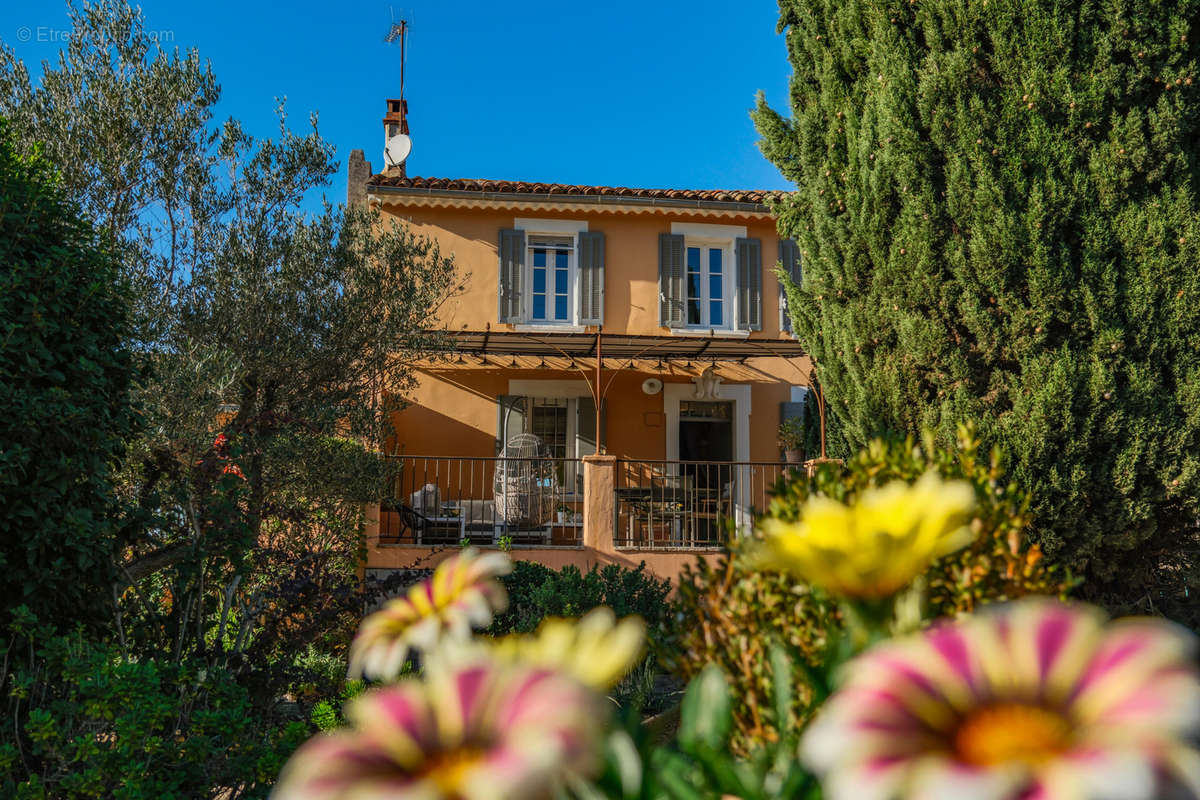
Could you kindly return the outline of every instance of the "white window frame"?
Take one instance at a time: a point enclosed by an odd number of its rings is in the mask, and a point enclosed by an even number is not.
[[[515,218],[513,227],[525,232],[525,266],[523,307],[525,311],[523,322],[516,326],[516,330],[532,330],[581,331],[585,329],[579,322],[578,274],[579,234],[588,230],[587,221],[531,218]],[[540,237],[553,238],[570,238],[571,248],[568,260],[568,284],[567,289],[568,315],[566,320],[547,319],[541,320],[533,318],[533,242]],[[548,290],[553,288],[553,267],[548,267],[547,282]],[[553,292],[547,291],[547,311],[552,312]]]
[[[735,307],[733,266],[734,244],[732,240],[691,237],[685,237],[684,248],[684,305],[685,327],[691,329],[724,331],[733,329]],[[688,295],[688,252],[689,248],[698,248],[700,252],[701,321],[697,323],[687,322],[688,304],[691,299]],[[719,326],[711,324],[709,259],[705,256],[712,250],[721,251],[722,269],[722,322]]]
[[[548,234],[540,232],[526,232],[526,261],[528,274],[526,284],[527,288],[525,300],[528,309],[527,322],[532,325],[553,326],[568,326],[577,324],[578,314],[576,293],[577,271],[578,236],[565,237],[561,234]],[[535,319],[533,306],[534,288],[533,278],[535,267],[533,261],[534,249],[550,249],[536,247],[539,239],[560,240],[569,239],[569,248],[567,259],[567,285],[566,289],[567,315],[565,319],[551,318],[558,293],[555,289],[555,279],[558,266],[551,263],[551,258],[548,253],[546,269],[546,319]],[[561,242],[556,248],[561,248]]]
[[[676,329],[677,333],[716,331],[723,334],[739,332],[738,326],[736,294],[736,260],[735,239],[748,237],[746,226],[699,223],[672,222],[671,233],[684,235],[684,327]],[[709,319],[710,310],[709,306],[708,265],[704,251],[708,247],[722,250],[723,306],[723,324],[716,326],[704,323]],[[702,299],[701,324],[688,323],[687,294],[687,252],[690,247],[701,247],[701,293]]]

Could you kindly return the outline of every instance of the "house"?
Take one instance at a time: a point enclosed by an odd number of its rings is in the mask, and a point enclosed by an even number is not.
[[[781,418],[799,412],[812,365],[789,331],[776,265],[800,275],[796,243],[779,239],[764,191],[660,190],[483,180],[408,177],[403,166],[375,175],[358,150],[351,157],[348,199],[369,204],[439,243],[442,254],[452,256],[465,286],[430,324],[448,331],[454,350],[419,361],[419,384],[393,419],[395,433],[386,450],[400,468],[394,491],[369,522],[367,570],[405,567],[429,553],[461,541],[512,546],[516,555],[554,565],[646,561],[650,569],[673,578],[683,561],[718,550],[731,527],[745,526],[784,469],[776,436]],[[401,102],[390,101],[385,127],[406,129]]]

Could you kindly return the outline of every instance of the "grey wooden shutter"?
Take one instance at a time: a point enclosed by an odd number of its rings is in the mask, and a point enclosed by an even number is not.
[[[580,458],[597,453],[596,428],[596,408],[594,398],[588,395],[578,397],[577,404],[576,446],[575,457]]]
[[[499,235],[499,322],[516,323],[524,322],[524,283],[525,235],[524,231],[515,229],[501,229]]]
[[[604,234],[600,232],[580,232],[579,237],[579,292],[580,324],[589,325],[601,325],[603,320],[605,257],[605,241]]]
[[[800,285],[802,278],[801,260],[798,245],[793,239],[779,239],[779,260],[783,273],[787,275],[793,283]],[[792,325],[788,305],[788,301],[784,283],[781,278],[779,294],[780,332],[792,332]]]
[[[762,330],[762,273],[761,240],[754,238],[737,238],[736,243],[738,321],[738,328],[742,330]]]
[[[660,304],[660,324],[669,327],[680,327],[685,324],[684,281],[684,235],[663,233],[659,238],[659,282]]]

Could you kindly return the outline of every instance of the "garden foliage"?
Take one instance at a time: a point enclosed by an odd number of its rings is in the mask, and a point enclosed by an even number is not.
[[[855,448],[882,432],[934,430],[942,443],[952,442],[958,422],[975,419],[984,445],[1001,444],[1011,459],[1011,475],[1033,495],[1031,534],[1055,562],[1086,570],[1091,595],[1195,620],[1197,517],[1200,513],[1200,270],[1200,198],[1196,184],[1200,159],[1200,2],[1013,2],[780,0],[780,21],[793,71],[789,107],[782,115],[761,100],[753,113],[763,152],[797,188],[775,202],[781,232],[799,241],[804,281],[788,289],[796,334],[814,358],[834,416]]]
[[[977,501],[970,525],[978,534],[971,545],[936,562],[919,582],[925,605],[901,613],[920,618],[950,616],[978,609],[985,604],[1036,594],[1064,595],[1069,577],[1047,565],[1037,545],[1028,542],[1028,495],[1007,479],[995,455],[985,459],[970,426],[959,429],[957,449],[937,448],[929,436],[920,446],[912,440],[876,440],[844,465],[824,464],[811,478],[797,471],[778,485],[768,513],[779,520],[796,521],[807,498],[820,495],[849,503],[867,488],[898,479],[913,482],[931,469],[947,479],[964,479],[974,487]],[[815,666],[846,627],[841,608],[824,592],[801,585],[789,574],[762,570],[746,554],[753,542],[739,544],[714,564],[700,561],[681,576],[676,606],[680,617],[691,622],[676,629],[675,638],[662,646],[666,665],[686,680],[696,677],[712,662],[728,674],[733,694],[734,745],[741,753],[778,738],[778,725],[773,708],[769,652],[774,643],[785,645],[799,663]],[[789,724],[805,719],[823,691],[802,680],[795,687]]]
[[[125,346],[128,295],[121,282],[119,267],[97,231],[84,219],[47,161],[40,155],[21,156],[7,124],[0,118],[0,328],[0,507],[0,606],[9,609],[25,603],[49,623],[104,622],[112,605],[111,588],[124,523],[122,507],[113,490],[114,472],[135,424],[128,391],[133,374],[131,354]]]
[[[9,722],[0,728],[0,795],[23,800],[50,798],[113,798],[117,800],[158,800],[162,798],[264,798],[284,761],[310,733],[309,725],[282,717],[277,710],[258,710],[249,694],[227,671],[192,660],[173,664],[169,659],[131,660],[116,647],[94,641],[80,631],[63,634],[36,625],[26,609],[18,609],[13,626],[3,634],[4,658],[8,672],[2,704]]]
[[[509,599],[508,610],[497,615],[487,633],[498,636],[513,633],[531,633],[546,617],[578,617],[599,606],[608,606],[620,617],[635,615],[645,620],[651,629],[667,631],[675,622],[667,598],[670,591],[669,581],[659,579],[646,572],[644,563],[632,569],[613,564],[602,567],[594,566],[585,573],[571,565],[557,571],[536,562],[515,560],[512,572],[501,579],[507,590]]]
[[[0,545],[6,606],[26,600],[42,624],[101,615],[110,624],[89,632],[89,645],[135,665],[156,664],[165,688],[180,674],[221,675],[249,717],[267,721],[282,703],[301,719],[322,699],[337,703],[348,688],[328,663],[343,658],[355,626],[373,599],[358,580],[364,503],[377,499],[388,472],[379,452],[394,404],[385,389],[401,394],[412,383],[411,352],[437,344],[426,328],[439,303],[453,294],[452,267],[433,244],[365,209],[326,205],[306,211],[305,197],[324,190],[339,168],[331,144],[319,135],[315,114],[298,133],[279,109],[279,134],[273,139],[250,138],[235,120],[217,126],[211,115],[220,87],[196,51],[161,48],[138,10],[119,0],[69,7],[71,30],[60,59],[31,72],[7,46],[0,46],[0,115],[10,117],[13,139],[4,151],[4,262],[16,268],[0,276],[0,400],[9,412],[0,455]],[[89,250],[97,237],[79,221],[59,220],[50,191],[16,186],[37,161],[16,161],[40,151],[61,167],[61,194],[77,198],[105,239],[103,250]],[[233,747],[235,743],[184,713],[174,734],[187,746]],[[15,707],[12,728],[21,748],[29,744],[24,705]],[[111,725],[87,723],[98,738],[115,735]],[[56,769],[85,768],[86,761],[67,758]],[[130,396],[141,424],[130,426]]]

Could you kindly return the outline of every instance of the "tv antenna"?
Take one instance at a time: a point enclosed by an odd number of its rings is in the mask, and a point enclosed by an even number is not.
[[[388,31],[384,38],[385,43],[391,44],[399,40],[401,53],[400,62],[400,89],[399,98],[403,101],[404,95],[406,48],[406,42],[409,29],[409,24],[407,20],[402,19],[397,23],[393,18]]]
[[[388,117],[399,120],[396,127],[389,126],[389,135],[385,143],[384,155],[385,161],[389,167],[401,167],[411,152],[412,142],[408,134],[406,101],[404,97],[406,50],[407,38],[410,27],[407,20],[402,19],[397,23],[394,17],[384,38],[385,43],[391,44],[399,40],[401,53],[400,64],[400,80],[399,99],[395,106],[394,112],[389,111]]]

